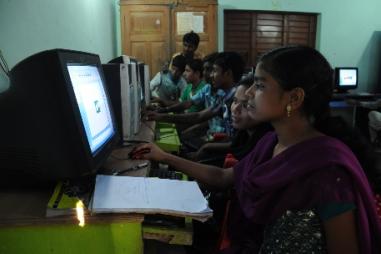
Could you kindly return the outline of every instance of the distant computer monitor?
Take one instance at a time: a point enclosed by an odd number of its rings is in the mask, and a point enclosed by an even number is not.
[[[38,185],[63,179],[69,179],[78,178],[95,174],[108,156],[118,140],[117,131],[113,112],[104,80],[102,68],[98,55],[76,51],[60,49],[55,49],[41,52],[27,58],[16,65],[10,72],[11,87],[8,91],[0,96],[0,118],[3,119],[0,125],[0,163],[1,185]]]
[[[131,82],[130,75],[128,69],[128,64],[103,64],[103,69],[110,97],[112,103],[119,132],[121,141],[126,141],[130,139],[134,134],[134,130],[132,124],[133,120],[132,119],[134,107],[131,98],[133,95],[133,86]]]
[[[345,92],[349,90],[356,89],[358,86],[358,68],[356,67],[336,67],[335,70],[335,89],[339,92]]]

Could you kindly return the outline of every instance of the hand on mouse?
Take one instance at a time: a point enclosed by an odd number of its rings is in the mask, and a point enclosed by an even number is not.
[[[137,159],[141,160],[145,159],[146,160],[163,161],[164,160],[166,156],[166,152],[162,151],[159,147],[154,144],[150,143],[146,144],[143,144],[138,146],[133,149],[131,158],[133,159]]]

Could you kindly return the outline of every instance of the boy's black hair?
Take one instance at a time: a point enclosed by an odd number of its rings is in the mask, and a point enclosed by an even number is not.
[[[203,74],[203,61],[199,59],[192,59],[188,61],[186,65],[188,65],[194,72],[198,71],[200,74],[200,78],[202,78]]]
[[[213,52],[213,53],[206,55],[203,59],[203,63],[210,62],[213,64],[219,54],[219,52]]]
[[[200,41],[200,38],[198,34],[192,31],[191,32],[184,34],[183,39],[183,43],[186,42],[195,46],[196,50],[198,46]]]
[[[176,67],[182,72],[184,72],[186,63],[186,58],[182,55],[178,55],[173,58],[172,65]]]
[[[230,70],[232,71],[233,77],[234,82],[238,82],[241,78],[244,71],[245,65],[245,63],[241,55],[236,52],[222,52],[217,55],[215,62],[214,63],[214,64],[222,68],[223,72]]]

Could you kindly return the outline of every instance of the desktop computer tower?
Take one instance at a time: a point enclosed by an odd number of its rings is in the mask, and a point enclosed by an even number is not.
[[[149,66],[142,62],[140,62],[138,63],[139,69],[139,75],[140,81],[139,79],[141,94],[141,106],[143,107],[150,104],[150,89],[149,85],[150,81],[149,70]]]
[[[137,64],[133,62],[131,62],[128,66],[130,76],[131,88],[131,98],[130,96],[132,107],[132,118],[131,125],[133,129],[133,133],[136,134],[139,132],[140,126],[140,99],[138,77],[138,71]]]
[[[150,72],[149,67],[148,65],[144,65],[144,94],[145,104],[148,105],[149,105],[151,97],[150,90]]]
[[[133,124],[134,118],[133,111],[134,113],[134,107],[133,102],[131,99],[133,96],[133,87],[131,81],[129,73],[129,69],[127,64],[103,64],[102,66],[103,68],[105,79],[109,94],[113,108],[118,128],[121,136],[121,140],[125,141],[131,138],[134,134]]]

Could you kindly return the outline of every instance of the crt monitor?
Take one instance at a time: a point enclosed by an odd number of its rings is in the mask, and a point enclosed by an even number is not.
[[[11,85],[8,91],[0,96],[0,115],[3,120],[0,126],[0,162],[1,185],[11,184],[32,185],[53,182],[58,180],[79,178],[95,174],[118,141],[117,131],[113,113],[105,83],[99,56],[83,52],[60,49],[55,49],[41,52],[27,58],[16,65],[10,72]]]
[[[345,92],[349,90],[356,89],[358,85],[358,68],[356,67],[336,67],[335,70],[335,89],[339,92]]]

